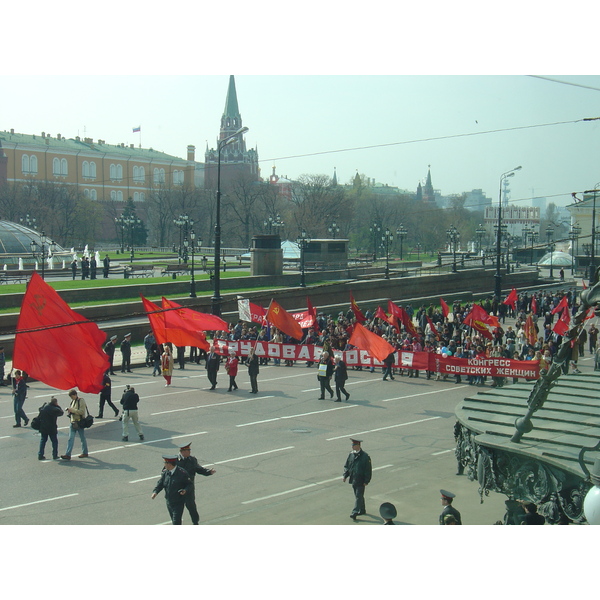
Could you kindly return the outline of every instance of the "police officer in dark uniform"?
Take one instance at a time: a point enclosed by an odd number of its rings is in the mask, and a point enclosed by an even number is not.
[[[372,467],[371,460],[368,454],[362,450],[361,446],[362,440],[351,439],[352,446],[352,450],[348,457],[344,466],[343,483],[348,479],[353,488],[355,496],[355,504],[350,517],[356,521],[357,516],[366,514],[364,495],[365,487],[370,482],[372,474]]]
[[[195,498],[195,478],[196,474],[200,474],[204,476],[209,476],[215,473],[216,469],[207,469],[201,466],[195,456],[191,456],[191,442],[179,448],[181,449],[177,458],[177,466],[183,468],[187,473],[191,480],[192,484],[190,491],[184,496],[185,504],[194,525],[199,525],[199,516],[196,505]]]
[[[182,517],[185,505],[185,496],[192,488],[192,483],[189,476],[185,470],[177,466],[177,456],[163,456],[164,463],[164,467],[159,480],[153,491],[151,498],[154,499],[161,490],[165,490],[166,505],[173,525],[182,525]]]
[[[439,525],[446,525],[445,518],[448,515],[452,515],[456,520],[458,525],[462,525],[461,516],[459,511],[452,506],[452,502],[455,496],[456,495],[445,490],[440,490],[441,497],[441,501],[444,508],[442,512],[439,517]]]
[[[384,520],[384,525],[394,525],[393,519],[397,516],[397,511],[395,507],[392,503],[386,502],[381,504],[380,509],[380,515]]]
[[[107,355],[109,360],[109,368],[106,374],[110,373],[110,375],[115,375],[114,368],[114,362],[115,344],[117,339],[117,335],[113,335],[105,345],[104,347],[104,351]]]
[[[131,359],[131,333],[127,333],[124,338],[120,345],[120,349],[122,357],[121,373],[127,372],[131,373],[130,363]]]

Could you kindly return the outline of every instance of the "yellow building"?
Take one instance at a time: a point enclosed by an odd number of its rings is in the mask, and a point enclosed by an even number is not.
[[[55,182],[75,187],[77,192],[90,200],[124,202],[130,197],[136,202],[144,202],[152,191],[164,187],[185,186],[200,189],[204,184],[203,165],[195,162],[195,147],[187,146],[187,159],[182,159],[153,149],[136,148],[134,144],[108,144],[103,140],[95,141],[89,138],[66,138],[59,134],[52,136],[44,132],[38,135],[16,133],[12,130],[0,132],[0,186],[4,183],[13,184],[39,182]]]

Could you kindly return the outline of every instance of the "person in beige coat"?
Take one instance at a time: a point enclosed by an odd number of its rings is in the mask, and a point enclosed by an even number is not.
[[[60,456],[62,460],[71,460],[71,454],[74,446],[75,434],[78,433],[82,446],[82,454],[79,455],[79,458],[88,458],[88,450],[87,441],[85,436],[84,429],[79,426],[79,422],[85,417],[87,411],[87,407],[84,399],[80,397],[74,388],[68,393],[72,403],[67,408],[67,413],[70,419],[70,433],[65,454]]]

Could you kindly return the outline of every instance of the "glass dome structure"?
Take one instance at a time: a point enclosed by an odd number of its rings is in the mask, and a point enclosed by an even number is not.
[[[0,220],[0,262],[9,265],[17,264],[20,258],[27,263],[36,261],[32,254],[31,242],[36,241],[38,254],[40,252],[42,244],[41,237],[41,233],[24,225],[8,221]],[[56,244],[54,254],[56,256],[65,256],[65,250]],[[49,249],[52,242],[51,238],[47,237],[45,243],[46,253]]]

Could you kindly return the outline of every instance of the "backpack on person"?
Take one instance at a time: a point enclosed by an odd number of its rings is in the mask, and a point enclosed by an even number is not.
[[[38,415],[33,418],[30,425],[32,429],[37,430],[35,431],[40,431],[41,421],[41,412],[47,404],[48,403],[44,403],[39,409],[39,411]]]

